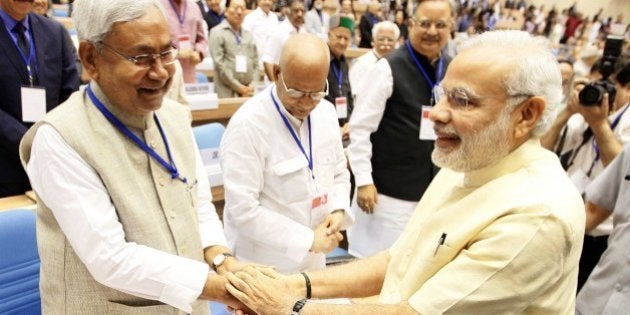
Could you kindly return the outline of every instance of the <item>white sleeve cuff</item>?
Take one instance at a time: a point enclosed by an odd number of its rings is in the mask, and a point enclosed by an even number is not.
[[[289,259],[297,263],[302,262],[307,255],[313,243],[314,237],[314,232],[310,229],[306,227],[302,227],[304,231],[295,235],[292,240],[289,244],[287,248],[286,254]]]
[[[180,259],[178,262],[178,269],[187,271],[178,274],[167,282],[168,284],[164,286],[159,299],[160,301],[182,310],[187,313],[192,313],[192,303],[198,299],[202,292],[208,277],[209,271],[209,265],[198,261]]]

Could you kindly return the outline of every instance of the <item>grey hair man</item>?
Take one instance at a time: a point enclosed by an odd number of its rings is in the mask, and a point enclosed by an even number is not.
[[[208,305],[199,299],[217,300],[236,307],[241,306],[224,290],[225,279],[217,274],[241,266],[230,254],[220,221],[212,204],[209,186],[190,127],[190,113],[185,107],[163,98],[170,86],[177,56],[163,11],[157,0],[119,0],[101,1],[77,0],[74,15],[80,41],[79,54],[84,68],[92,79],[88,87],[77,92],[28,131],[21,144],[21,158],[38,197],[37,222],[38,245],[41,262],[40,282],[43,313],[57,314],[72,313],[104,314],[109,313],[183,313],[208,314]]]
[[[358,93],[362,93],[363,89],[361,83],[367,76],[368,71],[375,65],[377,61],[389,54],[393,50],[400,35],[400,31],[397,25],[390,21],[383,21],[375,24],[372,30],[373,39],[372,40],[372,45],[373,49],[355,60],[349,70],[349,78],[351,87],[355,98]]]
[[[485,33],[471,40],[451,64],[439,88],[439,100],[429,114],[437,136],[432,160],[442,168],[419,203],[406,229],[390,250],[321,272],[308,272],[306,282],[303,275],[282,276],[251,269],[227,275],[231,293],[260,314],[288,314],[292,309],[300,314],[513,314],[570,314],[574,312],[577,275],[584,223],[583,202],[553,153],[541,147],[539,137],[548,127],[561,96],[561,80],[557,64],[545,40],[520,31],[497,31]],[[303,295],[319,298],[378,296],[378,302],[341,305],[308,302]]]

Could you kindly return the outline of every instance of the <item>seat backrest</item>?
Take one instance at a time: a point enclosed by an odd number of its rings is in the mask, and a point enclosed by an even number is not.
[[[0,211],[0,314],[41,314],[41,306],[39,290],[39,272],[40,262],[37,247],[35,221],[36,215],[34,210],[12,210]]]
[[[200,72],[196,72],[196,78],[198,83],[209,83],[209,81],[207,77],[204,73]]]
[[[222,124],[215,122],[193,127],[193,132],[199,149],[218,148],[220,144],[225,128]]]

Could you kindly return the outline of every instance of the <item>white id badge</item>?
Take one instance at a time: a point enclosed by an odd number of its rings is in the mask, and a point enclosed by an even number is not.
[[[235,64],[235,71],[238,73],[243,73],[247,72],[247,59],[245,55],[238,54],[236,55]]]
[[[344,119],[348,117],[348,113],[347,98],[345,97],[336,97],[335,100],[335,104],[337,115],[339,119]]]
[[[46,112],[46,91],[44,88],[34,87],[21,87],[21,96],[22,118],[23,122],[36,122],[40,120],[45,116]]]
[[[590,178],[585,174],[583,170],[579,169],[577,169],[570,177],[571,180],[581,194],[583,193],[590,182]]]
[[[422,140],[436,140],[436,135],[434,129],[434,124],[429,118],[429,113],[433,107],[422,105],[422,112],[420,124],[420,128],[419,139]]]
[[[180,35],[179,37],[178,35],[179,50],[192,50],[192,44],[188,35]]]

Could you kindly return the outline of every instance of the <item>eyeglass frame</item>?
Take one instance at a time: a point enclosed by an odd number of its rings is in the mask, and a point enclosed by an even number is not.
[[[472,97],[467,94],[465,90],[460,88],[456,88],[448,90],[439,84],[434,87],[434,96],[436,104],[441,101],[443,97],[451,104],[455,104],[458,108],[462,108],[466,111],[469,107],[469,102],[472,100],[478,100],[490,98],[496,98],[491,96],[479,97]],[[535,95],[523,93],[517,93],[519,94],[508,95],[507,98],[530,98]],[[458,92],[462,94],[459,98],[453,95]],[[465,97],[460,97],[463,95]]]
[[[155,54],[141,54],[134,56],[130,56],[118,50],[107,44],[102,41],[98,41],[98,45],[107,48],[116,54],[139,67],[149,69],[153,66],[158,59],[161,61],[162,66],[173,64],[177,59],[178,54],[178,50],[175,46],[171,46],[171,49]],[[168,62],[163,62],[162,56],[171,53],[174,55],[172,61]],[[150,57],[150,64],[145,65],[137,64],[140,62],[139,58],[143,58],[145,57]]]
[[[284,77],[281,72],[279,76],[284,89],[288,96],[295,99],[299,99],[304,97],[307,95],[314,101],[319,101],[329,94],[329,84],[327,79],[326,82],[324,91],[312,92],[306,92],[287,87],[283,77]]]
[[[418,20],[417,18],[413,17],[412,16],[410,20],[412,24],[412,25],[417,26],[423,29],[427,30],[431,29],[432,25],[437,30],[443,31],[444,30],[449,29],[452,23],[448,21],[440,20],[434,21],[427,19]],[[440,24],[438,23],[444,23],[444,26],[439,26]],[[429,25],[421,25],[425,23],[429,23]]]

